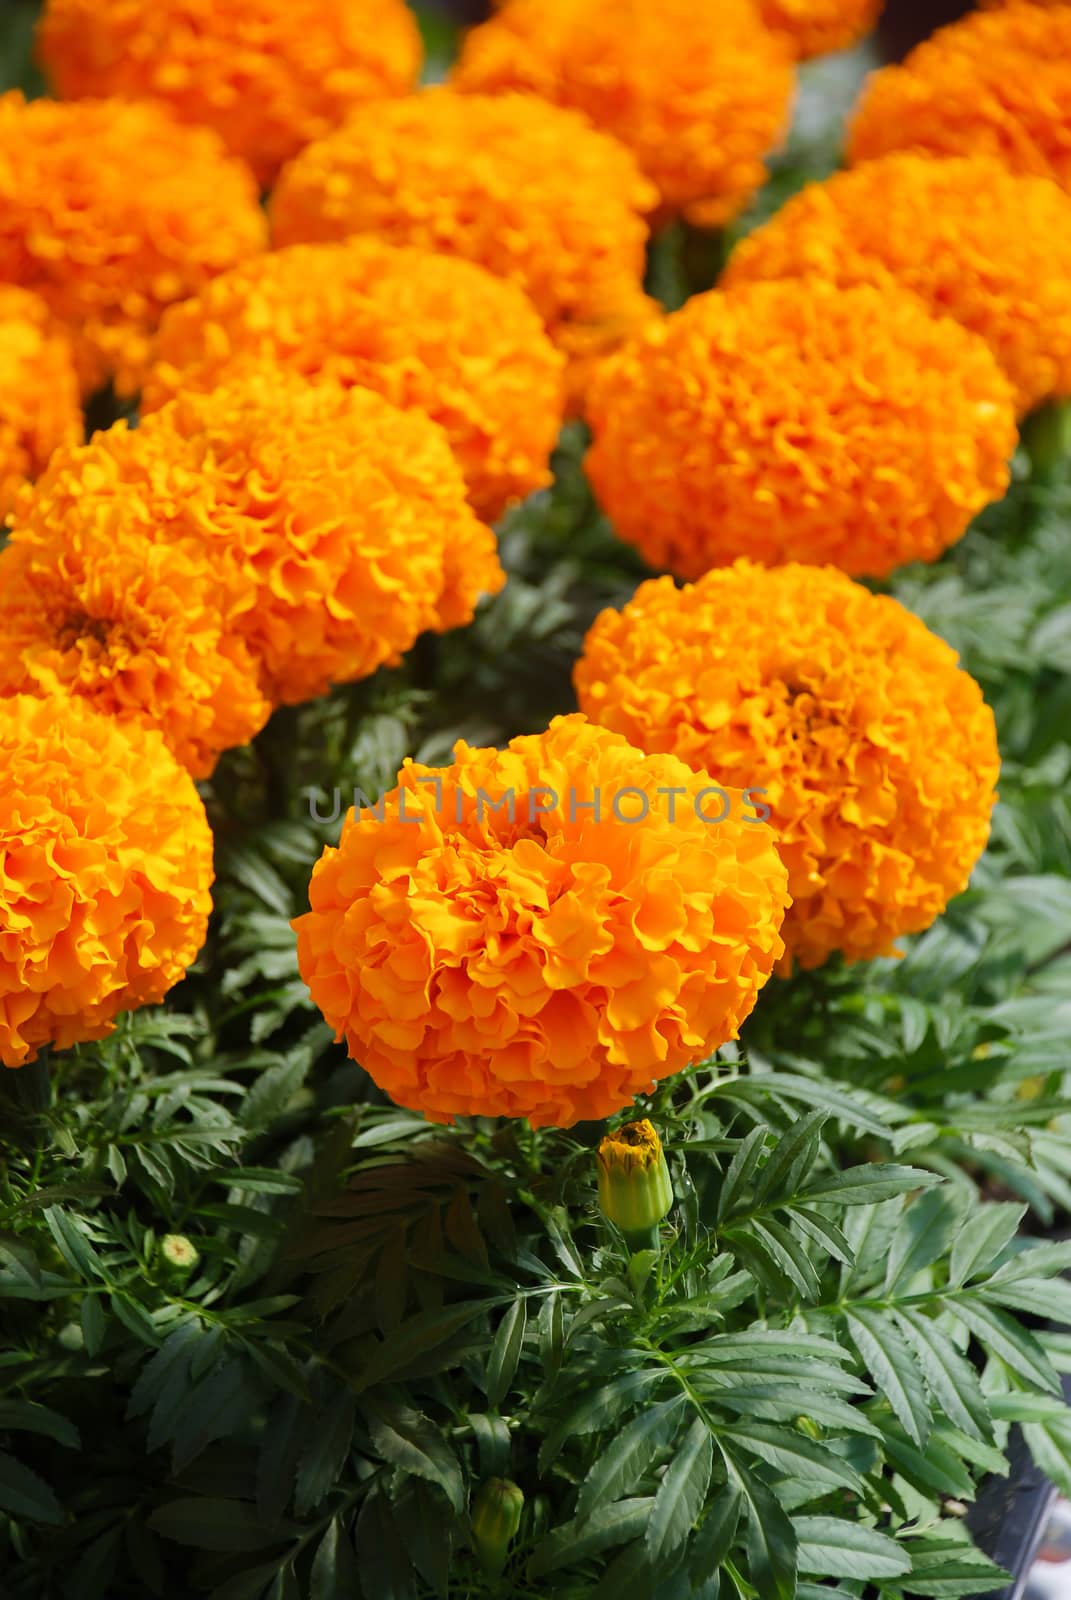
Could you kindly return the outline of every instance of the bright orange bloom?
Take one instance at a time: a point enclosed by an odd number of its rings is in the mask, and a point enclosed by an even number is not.
[[[760,9],[767,26],[788,38],[800,58],[808,58],[847,48],[872,30],[883,10],[884,0],[759,0]]]
[[[232,153],[245,158],[266,186],[282,164],[312,139],[322,136],[360,103],[413,90],[419,74],[422,52],[419,30],[405,0],[48,0],[38,31],[39,55],[60,97],[106,96],[163,101],[179,120],[214,127]]]
[[[265,247],[266,226],[252,175],[244,165],[228,157],[213,131],[179,125],[162,107],[116,101],[89,101],[67,104],[41,99],[28,103],[16,92],[0,96],[0,280],[35,289],[72,333],[83,391],[91,391],[112,375],[121,393],[133,394],[140,385],[151,334],[166,306],[200,290],[211,277]]]
[[[83,426],[78,384],[69,341],[55,325],[45,302],[37,295],[15,287],[0,285],[0,526],[11,508],[19,488],[43,469],[54,450],[63,443],[73,443],[82,436]]]
[[[212,836],[195,785],[169,754],[156,731],[120,724],[78,699],[59,696],[0,698],[0,1064],[16,1068],[34,1060],[41,1046],[65,1047],[109,1034],[118,1013],[158,1002],[184,975],[203,945],[211,906]]]
[[[514,738],[505,752],[457,745],[453,766],[433,770],[408,761],[380,812],[349,813],[338,849],[328,849],[312,873],[309,913],[295,921],[300,969],[318,1006],[353,1055],[392,1098],[439,1121],[461,1114],[526,1117],[536,1126],[602,1118],[735,1035],[784,948],[778,932],[786,905],[785,874],[770,831],[733,795],[712,792],[711,779],[670,757],[645,758],[623,740],[575,716],[556,719],[543,734]]]
[[[470,620],[479,594],[502,587],[494,536],[469,509],[461,476],[442,431],[419,412],[402,413],[371,391],[310,384],[281,368],[245,373],[238,385],[173,401],[133,430],[120,423],[77,451],[62,453],[17,511],[12,544],[0,557],[0,690],[61,682],[121,715],[138,715],[158,726],[193,772],[207,774],[222,749],[245,742],[265,722],[271,700],[294,704],[397,660],[425,628],[444,629]]]
[[[477,512],[493,521],[511,503],[549,482],[548,462],[560,428],[564,404],[562,358],[548,340],[538,316],[521,289],[468,262],[388,245],[370,236],[339,244],[295,246],[251,260],[214,280],[201,295],[168,311],[156,344],[157,359],[143,397],[142,411],[152,410],[181,392],[210,390],[224,378],[234,382],[251,363],[277,362],[307,377],[374,389],[403,409],[422,409],[446,430]]]
[[[764,26],[752,0],[719,0],[716,21],[695,0],[546,0],[508,0],[496,16],[469,33],[451,81],[466,91],[526,90],[585,113],[595,124],[630,148],[670,212],[686,211],[708,226],[723,223],[739,212],[765,180],[764,158],[779,141],[789,121],[794,75],[785,45]]]
[[[204,505],[190,466],[120,425],[82,447],[59,451],[35,490],[19,502],[11,541],[0,554],[0,696],[68,691],[123,722],[135,721],[157,729],[178,761],[196,777],[209,776],[222,750],[246,742],[266,723],[271,707],[260,686],[258,667],[241,638],[230,629],[221,602],[217,565],[188,522],[183,536],[175,525]],[[193,501],[177,500],[189,488]]]
[[[725,784],[763,788],[794,900],[782,929],[789,953],[804,969],[817,966],[836,950],[852,961],[893,953],[896,938],[927,928],[964,886],[986,843],[999,766],[994,719],[975,680],[958,667],[956,654],[898,602],[871,594],[834,569],[789,565],[773,571],[742,561],[679,591],[668,577],[645,583],[622,612],[605,611],[593,625],[574,676],[584,711],[646,752],[675,755]]]
[[[851,127],[849,150],[852,161],[861,161],[902,148],[944,155],[989,155],[1017,172],[1047,176],[1071,190],[1071,9],[1065,6],[1046,7],[1015,0],[997,11],[973,13],[938,31],[909,54],[902,65],[885,67],[868,80]]]
[[[373,233],[390,243],[413,245],[473,261],[525,288],[555,342],[568,355],[591,356],[658,314],[658,307],[642,293],[647,227],[642,214],[657,205],[657,195],[624,147],[592,127],[583,116],[529,95],[463,95],[442,87],[357,111],[338,131],[310,145],[283,171],[270,206],[276,244],[343,239],[357,233]]]
[[[766,224],[741,242],[730,261],[722,286],[812,274],[842,286],[868,282],[883,288],[900,284],[918,294],[935,314],[950,316],[985,340],[1015,387],[1018,410],[1024,414],[1046,398],[1071,395],[1071,198],[1050,181],[1011,174],[1000,164],[982,157],[943,160],[900,152],[806,187]]]
[[[1005,492],[1016,435],[1012,391],[984,343],[948,319],[935,319],[908,291],[864,286],[842,290],[813,279],[753,284],[700,296],[603,363],[589,394],[588,413],[595,439],[586,464],[594,488],[620,535],[637,546],[650,564],[690,578],[744,555],[770,565],[797,559],[834,564],[851,573],[880,576],[911,560],[932,560],[963,534],[975,513]]]

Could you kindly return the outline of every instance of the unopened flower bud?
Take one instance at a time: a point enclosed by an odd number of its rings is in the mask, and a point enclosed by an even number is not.
[[[524,1494],[516,1484],[508,1480],[493,1478],[483,1484],[476,1498],[471,1515],[473,1544],[481,1569],[487,1577],[496,1578],[503,1572],[508,1555],[509,1546],[519,1528],[524,1502]]]
[[[605,1216],[618,1227],[633,1250],[658,1247],[658,1225],[673,1205],[673,1192],[668,1168],[660,1139],[653,1125],[645,1119],[625,1124],[601,1140],[597,1156],[600,1206]]]
[[[175,1273],[185,1273],[190,1271],[199,1260],[199,1253],[190,1239],[183,1235],[169,1234],[162,1238],[160,1245],[161,1254],[166,1265]]]

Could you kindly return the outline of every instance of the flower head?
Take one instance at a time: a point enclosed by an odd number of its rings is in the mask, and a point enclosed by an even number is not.
[[[525,288],[553,339],[567,355],[607,348],[658,312],[642,290],[647,229],[643,216],[658,199],[625,147],[593,128],[583,116],[530,95],[465,95],[437,87],[412,97],[357,110],[339,130],[310,145],[284,170],[272,199],[271,216],[276,244],[339,239],[370,232],[391,243],[417,246],[473,261]]]
[[[758,0],[766,26],[788,39],[798,57],[807,58],[845,49],[867,34],[876,24],[883,8],[884,0]]]
[[[422,52],[418,25],[404,0],[154,0],[49,0],[38,29],[39,55],[59,95],[64,99],[110,96],[164,102],[179,120],[215,128],[230,152],[246,159],[264,185],[271,183],[280,166],[305,144],[338,124],[351,108],[363,102],[412,91],[419,73]]]
[[[191,780],[169,754],[157,732],[137,726],[123,726],[77,698],[57,695],[0,699],[0,1060],[10,1068],[33,1061],[42,1045],[64,1047],[108,1034],[118,1013],[158,1001],[182,978],[203,945],[211,903],[212,839],[202,804]]]
[[[1012,391],[984,343],[949,320],[933,318],[908,291],[861,286],[844,290],[815,280],[760,283],[700,296],[603,363],[590,390],[587,409],[595,440],[586,464],[594,488],[621,536],[636,545],[650,564],[691,578],[744,554],[771,565],[794,559],[833,563],[852,573],[882,575],[908,560],[932,560],[962,535],[975,513],[1005,492],[1016,435]]]
[[[989,155],[1015,171],[1053,178],[1065,188],[1071,188],[1071,8],[1038,6],[1025,0],[1014,0],[998,11],[973,13],[939,30],[910,53],[902,65],[885,67],[868,80],[852,123],[849,150],[852,161],[863,161],[902,148],[944,155]]]
[[[670,211],[693,211],[707,225],[717,225],[737,214],[765,179],[764,157],[778,142],[788,124],[794,79],[788,52],[763,23],[751,0],[720,0],[715,27],[705,9],[690,0],[572,0],[508,0],[498,14],[468,35],[452,82],[465,91],[526,90],[585,113],[593,123],[629,147]]]
[[[935,314],[949,316],[984,339],[1015,386],[1018,410],[1023,414],[1048,397],[1071,395],[1071,198],[1048,180],[1016,175],[984,156],[942,160],[898,152],[807,187],[735,250],[722,286],[813,274],[843,286],[869,282],[883,289],[900,284],[916,293]]]
[[[222,750],[247,742],[267,721],[271,707],[261,688],[258,667],[241,638],[230,629],[220,605],[217,566],[196,540],[156,543],[151,502],[138,501],[139,475],[145,485],[150,474],[133,472],[103,492],[80,494],[81,485],[118,461],[98,434],[92,444],[60,455],[29,507],[24,504],[9,545],[0,553],[0,695],[67,691],[122,721],[136,721],[158,729],[178,761],[197,778],[210,775]]]
[[[397,661],[425,629],[440,631],[471,621],[478,598],[504,585],[494,534],[473,513],[445,432],[419,411],[402,412],[371,390],[349,389],[327,381],[314,385],[283,369],[272,367],[247,372],[208,394],[181,396],[143,421],[139,433],[168,441],[193,474],[192,500],[178,510],[182,527],[193,521],[212,552],[222,586],[233,596],[235,626],[260,664],[267,691],[276,702],[295,703],[323,694],[333,682],[353,681]]]
[[[72,333],[83,390],[89,392],[112,375],[121,393],[133,393],[140,384],[151,334],[166,306],[199,290],[211,277],[265,246],[265,224],[253,178],[244,164],[227,157],[217,136],[208,129],[181,126],[160,106],[104,100],[62,103],[41,99],[28,103],[15,92],[0,96],[0,280],[35,289]]]
[[[33,292],[0,284],[0,526],[11,509],[19,488],[43,469],[57,446],[78,441],[83,429],[78,383],[69,341],[53,321],[46,303]]]
[[[817,966],[836,950],[852,961],[892,953],[897,937],[926,928],[964,886],[986,843],[999,765],[994,720],[976,682],[958,666],[955,653],[892,598],[876,597],[835,569],[788,565],[772,571],[742,560],[679,591],[668,577],[644,583],[622,612],[606,611],[594,623],[575,673],[580,703],[589,716],[651,754],[672,754],[725,784],[761,788],[787,869],[793,902],[782,930],[788,950],[804,968]]]
[[[602,1117],[734,1036],[783,949],[778,932],[785,908],[785,875],[769,829],[744,813],[736,794],[712,801],[711,779],[670,757],[645,758],[622,739],[575,717],[557,718],[543,734],[514,738],[505,752],[458,745],[453,766],[436,770],[408,762],[377,812],[349,813],[338,849],[328,849],[312,873],[310,912],[296,921],[300,970],[317,1004],[354,1056],[393,1099],[441,1121],[458,1114],[522,1116],[539,1126]]]
[[[223,379],[236,380],[250,364],[276,362],[309,378],[375,389],[403,409],[422,409],[445,429],[478,512],[493,521],[509,504],[549,482],[548,461],[560,427],[563,408],[562,358],[548,340],[538,316],[521,289],[468,262],[386,244],[370,236],[336,244],[296,245],[249,261],[216,278],[200,295],[171,309],[163,319],[142,410],[152,410],[181,392],[210,390]]]

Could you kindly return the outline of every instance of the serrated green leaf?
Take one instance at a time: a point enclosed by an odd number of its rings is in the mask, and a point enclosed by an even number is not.
[[[760,1205],[768,1205],[779,1197],[793,1195],[802,1179],[813,1166],[820,1144],[822,1130],[828,1118],[828,1113],[815,1109],[798,1120],[778,1141],[759,1173],[755,1187],[755,1198]]]
[[[278,1523],[268,1528],[260,1523],[254,1507],[243,1501],[208,1497],[183,1497],[165,1503],[149,1516],[148,1526],[169,1540],[204,1551],[235,1552],[259,1550],[280,1542],[292,1530],[289,1525]]]
[[[732,1548],[743,1505],[743,1497],[739,1484],[731,1480],[711,1498],[707,1513],[692,1543],[689,1565],[690,1574],[696,1584],[708,1582],[715,1577]]]
[[[529,1560],[527,1571],[530,1578],[535,1579],[562,1568],[578,1564],[603,1551],[636,1538],[644,1532],[654,1503],[653,1496],[622,1500],[604,1505],[588,1519],[577,1518],[556,1528],[537,1545]]]
[[[979,1207],[967,1218],[953,1242],[949,1265],[950,1284],[957,1286],[965,1283],[988,1266],[1007,1246],[1015,1236],[1027,1207],[1008,1203],[988,1203]]]
[[[586,1521],[603,1505],[628,1493],[645,1471],[649,1470],[656,1455],[669,1441],[678,1426],[684,1397],[677,1395],[666,1401],[649,1405],[621,1430],[599,1455],[581,1486],[577,1501],[577,1518]]]
[[[816,1494],[846,1487],[861,1496],[866,1491],[862,1478],[846,1458],[794,1430],[754,1421],[731,1424],[726,1434],[781,1474],[813,1482]]]
[[[64,1519],[63,1512],[54,1492],[39,1476],[6,1452],[0,1452],[0,1507],[17,1520],[25,1519],[50,1525],[61,1525]]]
[[[487,1402],[492,1409],[499,1407],[512,1384],[518,1367],[527,1325],[527,1300],[521,1295],[507,1310],[496,1332],[488,1358],[487,1371]]]
[[[823,1578],[843,1578],[866,1580],[894,1579],[911,1571],[911,1560],[903,1547],[885,1535],[854,1521],[827,1516],[803,1516],[792,1519],[798,1543],[798,1563],[800,1572]]]
[[[801,1198],[810,1203],[826,1199],[848,1206],[862,1205],[871,1206],[885,1200],[917,1190],[931,1187],[943,1181],[939,1176],[923,1169],[888,1163],[850,1168],[843,1172],[814,1179],[801,1193]]]
[[[713,1462],[713,1447],[710,1432],[705,1422],[698,1418],[692,1424],[671,1460],[656,1493],[645,1535],[648,1556],[653,1566],[662,1566],[679,1552],[687,1540],[703,1507],[711,1477]]]
[[[930,1266],[946,1253],[960,1220],[963,1202],[959,1191],[943,1187],[924,1192],[906,1207],[891,1244],[883,1291],[888,1295],[900,1284],[906,1285],[916,1273]]]
[[[362,1403],[373,1445],[380,1455],[394,1466],[439,1485],[446,1495],[456,1514],[461,1515],[465,1500],[464,1484],[457,1458],[436,1427],[422,1413],[369,1396]]]
[[[1001,1359],[1020,1377],[1026,1377],[1040,1388],[1057,1394],[1061,1393],[1059,1378],[1037,1340],[1008,1313],[975,1299],[969,1300],[949,1300],[948,1309],[986,1348]]]
[[[340,1519],[336,1517],[332,1519],[316,1549],[309,1580],[308,1600],[350,1600],[359,1590],[360,1573],[353,1547]]]
[[[745,1137],[736,1150],[724,1179],[719,1197],[717,1214],[719,1221],[727,1217],[750,1182],[756,1170],[767,1140],[767,1130],[761,1126],[755,1128]]]
[[[849,1334],[864,1363],[912,1440],[921,1447],[925,1445],[932,1423],[932,1415],[918,1364],[891,1318],[868,1308],[857,1306],[845,1310],[845,1319]]]
[[[974,1438],[991,1442],[993,1435],[989,1408],[973,1368],[944,1331],[932,1320],[905,1306],[895,1312],[896,1320],[918,1360],[925,1381],[936,1403],[952,1423]]]

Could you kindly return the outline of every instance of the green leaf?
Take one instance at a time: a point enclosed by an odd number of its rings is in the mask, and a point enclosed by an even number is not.
[[[148,1519],[149,1527],[171,1541],[205,1551],[230,1552],[259,1550],[280,1542],[292,1531],[291,1526],[280,1523],[268,1528],[260,1523],[254,1507],[242,1500],[186,1497],[171,1501],[156,1510]]]
[[[732,1080],[715,1088],[719,1097],[742,1100],[751,1103],[767,1098],[772,1093],[822,1109],[849,1126],[884,1139],[890,1138],[892,1130],[890,1124],[877,1115],[870,1102],[879,1103],[877,1097],[857,1095],[829,1083],[782,1072],[764,1072],[753,1078]]]
[[[602,1505],[625,1494],[651,1466],[659,1451],[665,1447],[677,1428],[684,1396],[676,1395],[669,1400],[647,1406],[605,1446],[582,1484],[577,1501],[578,1519],[587,1520]]]
[[[592,1392],[586,1385],[574,1398],[576,1403],[562,1414],[549,1430],[539,1453],[538,1470],[544,1474],[568,1439],[610,1426],[639,1399],[644,1390],[665,1379],[667,1375],[665,1367],[654,1367],[626,1373]]]
[[[415,1600],[416,1589],[413,1571],[389,1502],[383,1493],[376,1491],[367,1496],[357,1522],[357,1552],[364,1592],[378,1600]]]
[[[891,1244],[883,1291],[888,1294],[899,1285],[907,1285],[916,1273],[931,1265],[946,1253],[961,1217],[962,1203],[958,1192],[944,1187],[925,1192],[906,1207]]]
[[[753,1177],[766,1144],[767,1130],[759,1125],[745,1137],[736,1150],[724,1179],[719,1197],[717,1214],[719,1222],[727,1217]]]
[[[940,1177],[923,1169],[888,1163],[854,1167],[840,1173],[822,1177],[809,1184],[801,1193],[801,1198],[810,1202],[826,1198],[842,1205],[871,1205],[913,1191],[930,1187],[943,1181]]]
[[[702,1584],[715,1576],[731,1550],[743,1506],[743,1496],[739,1484],[730,1480],[713,1497],[701,1526],[693,1541],[689,1569],[695,1583]]]
[[[951,1422],[973,1438],[989,1442],[993,1436],[989,1410],[974,1369],[948,1336],[935,1322],[908,1308],[899,1308],[895,1314],[897,1322],[913,1350],[933,1399]]]
[[[443,1490],[455,1512],[460,1515],[464,1507],[465,1493],[460,1467],[456,1457],[435,1426],[419,1412],[377,1399],[373,1402],[367,1397],[362,1405],[373,1444],[383,1459],[402,1470],[435,1483]]]
[[[792,1519],[799,1544],[798,1563],[800,1572],[824,1578],[843,1578],[866,1580],[894,1579],[911,1571],[911,1561],[904,1548],[888,1537],[855,1521],[827,1516],[805,1516]]]
[[[709,1429],[701,1418],[693,1422],[667,1468],[656,1494],[645,1536],[647,1551],[652,1565],[662,1565],[678,1552],[690,1535],[704,1504],[713,1466],[713,1448]]]
[[[511,1452],[511,1436],[508,1426],[502,1417],[480,1413],[469,1413],[467,1418],[478,1445],[481,1478],[508,1477]]]
[[[746,1226],[751,1239],[760,1246],[778,1269],[808,1302],[819,1299],[821,1287],[817,1274],[802,1244],[783,1226],[770,1217],[762,1221],[751,1221]]]
[[[76,1221],[59,1206],[50,1206],[44,1209],[43,1216],[59,1252],[67,1265],[83,1279],[100,1281],[106,1278],[103,1266],[94,1248]]]
[[[994,1564],[979,1550],[962,1540],[913,1540],[908,1547],[912,1558],[911,1573],[905,1590],[908,1594],[934,1600],[977,1600],[978,1596],[988,1594],[1010,1581],[1010,1575]]]
[[[919,1367],[906,1343],[891,1319],[869,1308],[857,1306],[844,1311],[849,1333],[867,1369],[872,1375],[911,1439],[920,1447],[924,1446],[933,1422]]]
[[[1059,1378],[1037,1340],[1008,1313],[972,1298],[972,1300],[949,1300],[948,1309],[986,1348],[1005,1362],[1013,1373],[1034,1383],[1040,1388],[1057,1394],[1061,1393]]]
[[[80,1312],[80,1324],[87,1353],[92,1357],[96,1355],[102,1346],[107,1330],[107,1319],[97,1295],[87,1294],[83,1296]]]
[[[604,1505],[588,1519],[577,1518],[553,1530],[536,1546],[528,1563],[528,1576],[534,1580],[563,1567],[575,1565],[611,1547],[628,1542],[642,1534],[647,1524],[654,1501],[652,1496],[623,1500]]]
[[[795,1477],[814,1484],[816,1494],[846,1487],[861,1495],[865,1493],[864,1482],[853,1466],[844,1457],[792,1429],[754,1421],[732,1425],[726,1431],[731,1438],[787,1477]]]
[[[792,1524],[774,1496],[758,1479],[748,1473],[722,1445],[730,1481],[740,1493],[747,1514],[746,1545],[750,1578],[758,1593],[766,1600],[794,1600],[797,1571],[797,1540]]]
[[[340,1518],[332,1518],[317,1548],[311,1570],[309,1584],[309,1600],[351,1600],[359,1591],[360,1574],[354,1550]]]
[[[1057,1487],[1066,1498],[1071,1492],[1071,1410],[1068,1410],[1062,1422],[1053,1424],[1042,1422],[1025,1422],[1022,1429],[1024,1438],[1035,1464]]]
[[[405,1375],[405,1369],[422,1357],[446,1344],[471,1322],[494,1306],[494,1301],[469,1301],[420,1313],[398,1325],[388,1338],[375,1349],[354,1379],[354,1388],[358,1392],[371,1388],[387,1379]]]
[[[80,1448],[79,1430],[69,1420],[53,1410],[34,1402],[10,1399],[0,1401],[0,1431],[23,1431],[46,1436],[69,1448]]]
[[[829,1116],[825,1111],[815,1110],[800,1118],[778,1142],[759,1174],[755,1187],[755,1198],[759,1204],[768,1205],[780,1196],[793,1196],[802,1178],[811,1170],[819,1150],[822,1130]]]
[[[797,1204],[792,1207],[791,1222],[802,1232],[840,1262],[849,1265],[854,1263],[855,1255],[850,1242],[840,1227],[820,1213]]]
[[[950,1283],[954,1286],[962,1285],[990,1265],[1014,1238],[1027,1208],[1009,1203],[987,1203],[977,1208],[960,1229],[952,1246],[949,1268]]]
[[[64,1519],[61,1507],[51,1488],[32,1471],[6,1452],[0,1452],[0,1507],[15,1518],[55,1525],[61,1524]]]
[[[355,1403],[352,1395],[339,1391],[333,1397],[326,1411],[320,1415],[312,1440],[303,1454],[298,1471],[295,1494],[295,1510],[300,1517],[317,1507],[335,1484],[352,1447],[355,1418]]]
[[[499,1407],[512,1384],[518,1367],[527,1325],[527,1303],[525,1297],[521,1296],[508,1309],[496,1332],[488,1358],[487,1375],[487,1402],[492,1409]]]

